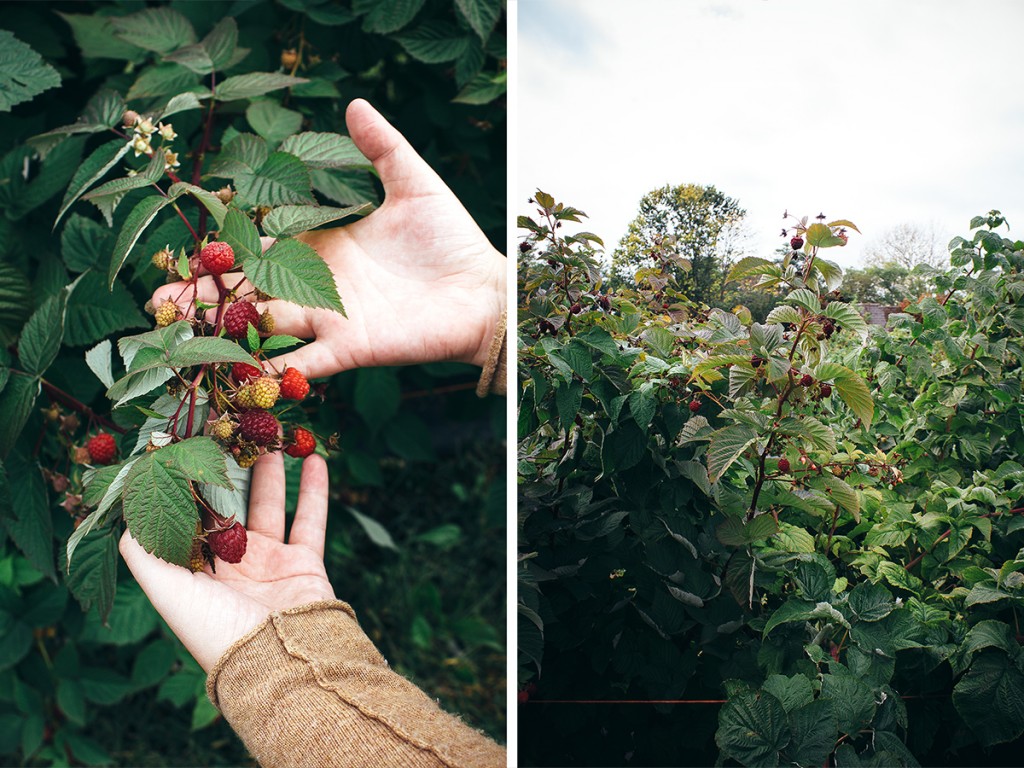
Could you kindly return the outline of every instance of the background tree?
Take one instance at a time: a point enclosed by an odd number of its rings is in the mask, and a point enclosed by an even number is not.
[[[944,246],[939,241],[933,225],[924,225],[908,222],[904,222],[889,229],[876,240],[867,244],[865,250],[865,259],[870,266],[898,265],[908,271],[921,263],[936,267],[947,268],[949,264],[949,258]]]
[[[845,274],[842,289],[842,296],[844,300],[857,303],[876,303],[886,305],[896,305],[905,300],[915,301],[923,295],[934,291],[934,282],[926,271],[912,269],[896,263],[890,262],[879,265],[872,265],[862,269],[851,269]]]
[[[633,285],[637,271],[647,268],[665,266],[681,291],[691,300],[715,305],[723,302],[725,278],[730,265],[743,250],[744,235],[741,224],[746,213],[737,201],[711,186],[687,185],[668,185],[650,192],[641,199],[638,213],[613,254],[612,270],[616,280]]]

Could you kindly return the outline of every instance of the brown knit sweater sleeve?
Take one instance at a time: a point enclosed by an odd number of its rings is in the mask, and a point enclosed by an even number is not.
[[[502,312],[497,322],[489,349],[488,358],[483,367],[476,391],[478,397],[484,397],[488,394],[494,394],[505,395],[507,384],[507,344],[506,340],[507,326],[507,312]]]
[[[351,607],[341,601],[323,601],[271,614],[265,622],[233,645],[217,663],[207,681],[207,693],[262,767],[309,768],[336,766],[489,768],[506,765],[505,749],[443,710],[422,691],[388,667],[387,663],[360,628]]]

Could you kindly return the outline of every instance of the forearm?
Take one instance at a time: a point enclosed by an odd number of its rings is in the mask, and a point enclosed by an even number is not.
[[[266,622],[233,646],[212,670],[206,686],[211,699],[262,766],[384,766],[473,768],[505,765],[505,749],[444,711],[414,685],[393,671],[361,630],[350,607],[341,602],[319,602],[271,615]]]

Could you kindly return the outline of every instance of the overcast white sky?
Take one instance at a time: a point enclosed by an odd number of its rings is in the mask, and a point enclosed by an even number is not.
[[[967,236],[970,218],[998,207],[1010,220],[1010,237],[1024,239],[1024,3],[1017,0],[856,0],[735,0],[728,2],[692,0],[518,0],[517,214],[530,213],[526,200],[538,187],[590,214],[586,228],[603,237],[609,252],[618,244],[645,193],[666,184],[712,184],[741,203],[753,234],[752,254],[768,257],[781,242],[782,211],[851,219],[864,234],[828,254],[845,267],[861,263],[863,247],[902,221],[934,227],[942,245],[956,234]]]

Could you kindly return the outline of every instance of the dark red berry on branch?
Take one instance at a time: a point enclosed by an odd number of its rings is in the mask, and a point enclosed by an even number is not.
[[[804,240],[799,236],[795,236],[790,240],[790,244],[793,250],[800,250],[804,244]]]

